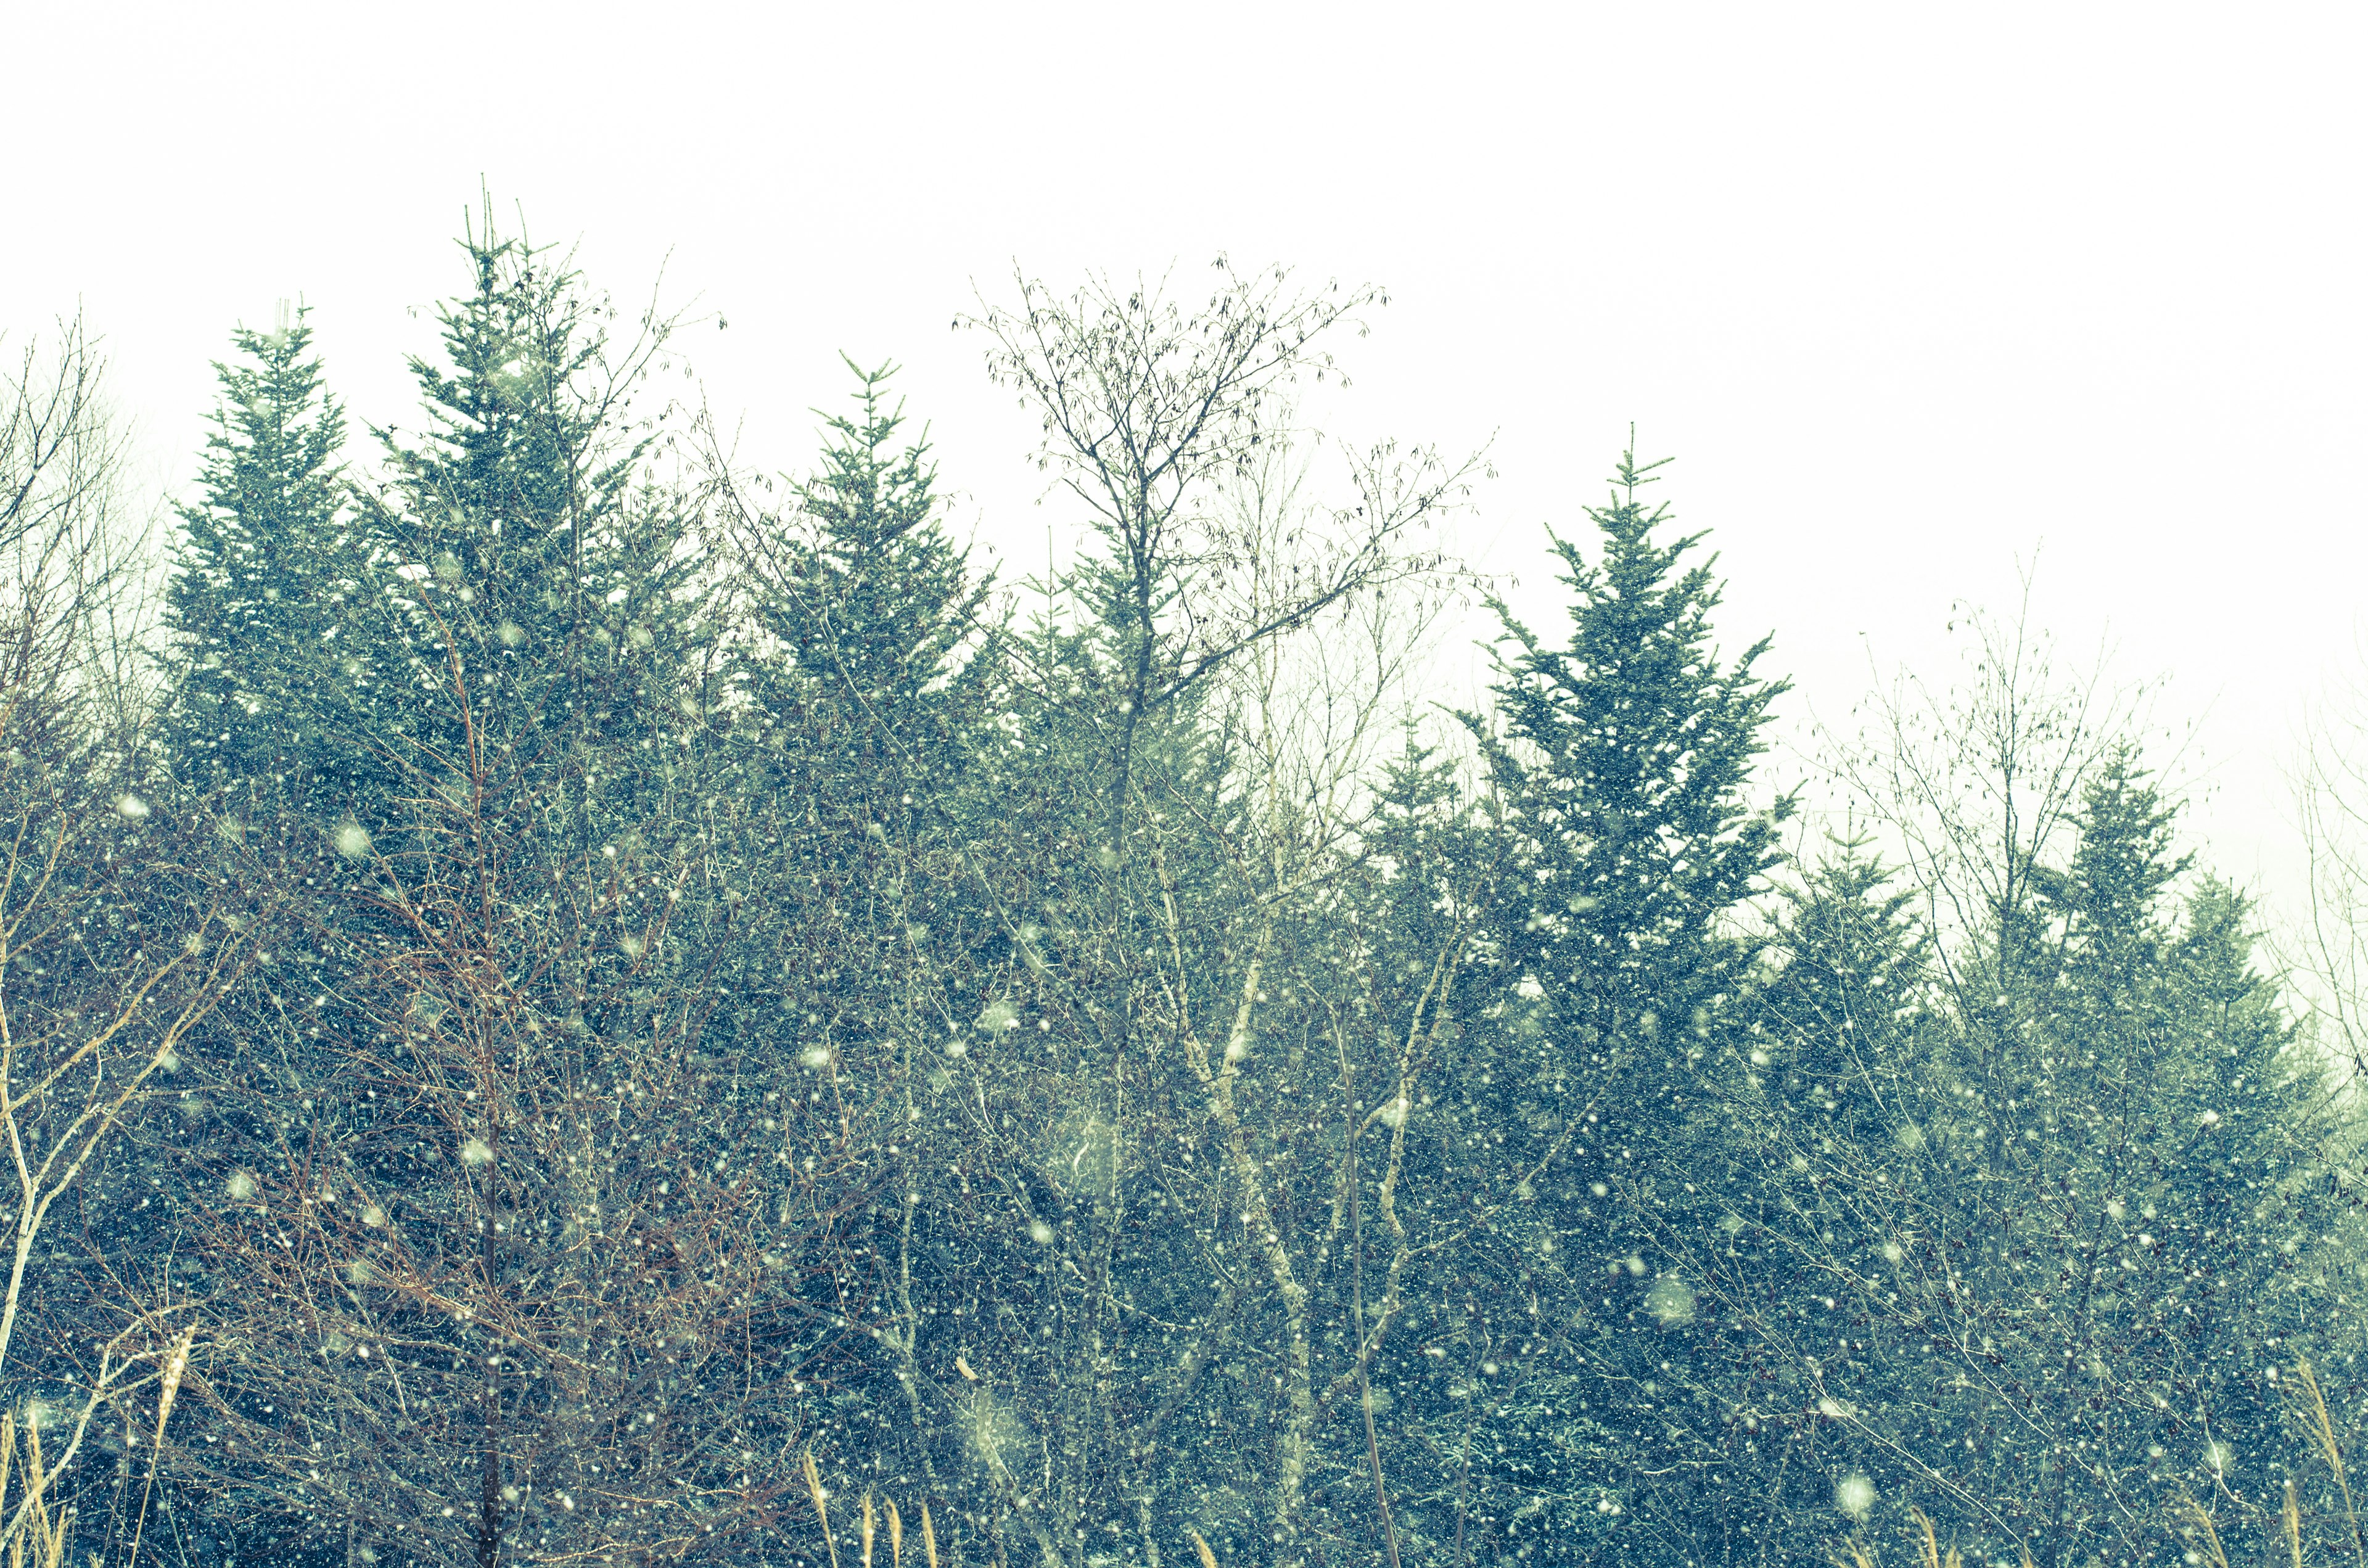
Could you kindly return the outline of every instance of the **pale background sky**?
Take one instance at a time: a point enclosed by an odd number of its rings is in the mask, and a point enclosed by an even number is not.
[[[1070,513],[1037,504],[1027,420],[984,380],[978,338],[948,324],[1019,264],[1049,280],[1173,267],[1189,290],[1212,254],[1390,288],[1337,415],[1351,429],[1466,449],[1493,436],[1496,467],[1460,541],[1538,623],[1555,614],[1542,525],[1580,528],[1633,419],[1646,454],[1678,456],[1664,494],[1722,552],[1730,648],[1773,630],[1788,726],[1846,718],[1877,665],[1947,676],[1952,600],[2011,611],[2036,557],[2035,619],[2125,679],[2169,676],[2157,721],[2194,736],[2180,769],[2203,789],[2190,825],[2223,870],[2283,902],[2300,880],[2281,771],[2305,705],[2356,665],[2368,483],[2363,478],[2363,12],[2336,6],[450,6],[184,5],[28,7],[11,22],[4,116],[14,176],[0,242],[0,324],[12,343],[79,303],[100,332],[157,484],[186,485],[232,324],[268,326],[276,298],[308,300],[333,383],[358,420],[404,423],[413,410],[401,357],[433,342],[427,307],[466,283],[450,242],[480,184],[629,305],[666,268],[666,296],[729,318],[689,345],[709,401],[745,421],[742,456],[780,469],[808,461],[819,405],[844,392],[837,351],[905,365],[900,383],[980,538],[1030,567]]]

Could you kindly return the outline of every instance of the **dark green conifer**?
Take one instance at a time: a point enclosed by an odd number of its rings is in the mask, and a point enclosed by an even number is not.
[[[1563,1521],[1567,1531],[1659,1541],[1674,1561],[1697,1553],[1722,1524],[1688,1481],[1712,1463],[1719,1432],[1669,1414],[1715,1389],[1715,1324],[1702,1315],[1691,1242],[1713,1218],[1714,1194],[1704,1187],[1717,1052],[1732,1024],[1720,1010],[1742,981],[1753,947],[1732,933],[1730,918],[1777,861],[1776,823],[1790,808],[1758,809],[1748,796],[1770,704],[1786,686],[1754,674],[1766,640],[1725,661],[1712,642],[1719,588],[1709,563],[1685,563],[1702,536],[1655,539],[1670,512],[1639,497],[1655,475],[1623,452],[1609,505],[1589,508],[1600,549],[1554,540],[1571,597],[1569,641],[1556,647],[1497,605],[1514,648],[1500,663],[1496,726],[1467,715],[1496,789],[1500,866],[1486,921],[1498,988],[1482,1029],[1467,1034],[1447,1114],[1472,1145],[1498,1149],[1495,1184],[1539,1205],[1522,1256],[1491,1254],[1493,1266],[1538,1288],[1565,1328],[1524,1371],[1531,1415],[1490,1439],[1528,1451],[1548,1442],[1568,1449],[1565,1494],[1587,1503]],[[1497,1468],[1485,1450],[1473,1473]]]
[[[350,536],[340,452],[345,435],[344,413],[324,390],[305,308],[273,332],[233,331],[239,361],[215,366],[222,391],[200,475],[201,498],[180,510],[184,532],[165,595],[165,625],[174,637],[163,733],[171,765],[185,785],[200,790],[276,775],[308,775],[323,762],[327,744],[313,699],[337,665],[360,568]]]
[[[893,364],[868,372],[849,361],[858,380],[859,415],[829,415],[821,468],[795,491],[812,534],[790,541],[798,589],[769,606],[773,623],[797,666],[817,678],[837,681],[885,712],[904,718],[944,687],[948,662],[974,627],[973,614],[987,590],[969,574],[965,553],[946,536],[926,437],[898,449],[894,443],[905,420],[901,407],[883,406]]]
[[[1518,650],[1500,665],[1501,737],[1477,723],[1524,873],[1500,916],[1508,967],[1543,985],[1571,1047],[1629,1080],[1620,1097],[1635,1115],[1657,1095],[1676,1092],[1673,1070],[1690,1052],[1697,1010],[1730,985],[1748,950],[1724,935],[1721,919],[1754,892],[1775,859],[1774,814],[1756,810],[1747,796],[1770,703],[1787,686],[1753,674],[1767,640],[1724,664],[1712,642],[1711,616],[1721,597],[1709,563],[1681,566],[1702,534],[1656,543],[1653,535],[1670,514],[1638,498],[1656,468],[1622,456],[1611,506],[1588,510],[1601,534],[1601,557],[1591,562],[1577,541],[1554,541],[1573,597],[1569,644],[1555,649],[1497,605]]]
[[[683,700],[710,707],[714,694],[677,687],[701,685],[689,643],[705,623],[695,583],[702,564],[681,496],[644,482],[649,427],[628,421],[625,402],[645,366],[640,355],[612,365],[600,305],[547,250],[498,235],[488,220],[462,240],[473,287],[441,309],[443,362],[416,357],[409,365],[421,392],[425,425],[419,432],[378,431],[390,479],[364,508],[379,609],[347,706],[355,765],[391,790],[405,776],[434,777],[458,767],[468,746],[494,742],[529,755],[591,745],[632,747],[677,722]],[[642,348],[663,343],[665,323],[656,323]]]

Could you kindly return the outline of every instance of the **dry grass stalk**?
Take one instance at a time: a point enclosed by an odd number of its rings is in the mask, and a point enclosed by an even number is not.
[[[2187,1492],[2180,1493],[2183,1516],[2202,1529],[2214,1568],[2228,1568],[2228,1561],[2210,1513]]]
[[[1198,1529],[1190,1529],[1188,1533],[1194,1546],[1202,1568],[1217,1568],[1217,1562],[1212,1549]]]
[[[922,1537],[928,1568],[939,1568],[937,1550],[932,1521],[928,1505],[924,1501],[922,1516]]]
[[[2293,1568],[2303,1568],[2303,1557],[2300,1539],[2299,1514],[2295,1484],[2291,1478],[2284,1482],[2283,1519],[2293,1562]]]
[[[834,1540],[827,1517],[826,1502],[812,1454],[809,1449],[803,1456],[803,1474],[821,1523],[832,1568],[838,1568]]]
[[[7,1568],[25,1568],[28,1545],[34,1568],[59,1568],[64,1559],[65,1542],[75,1515],[72,1506],[63,1508],[52,1517],[48,1506],[47,1492],[54,1474],[43,1467],[38,1425],[28,1421],[26,1427],[26,1454],[15,1514],[17,1525],[8,1540]],[[16,1421],[13,1413],[0,1415],[0,1501],[6,1498],[10,1471],[16,1468]]]
[[[872,1568],[875,1525],[875,1515],[871,1494],[867,1490],[861,1500],[860,1533],[863,1568]]]
[[[1935,1528],[1930,1517],[1919,1508],[1910,1506],[1911,1517],[1921,1531],[1924,1568],[1962,1568],[1960,1551],[1952,1545],[1948,1551],[1944,1560],[1938,1548]]]
[[[2368,1541],[2364,1541],[2348,1480],[2343,1455],[2322,1389],[2308,1360],[2301,1360],[2294,1369],[2301,1391],[2294,1396],[2298,1409],[2320,1453],[2333,1474],[2343,1500],[2348,1530],[2360,1568],[2368,1568]],[[2294,1507],[2289,1483],[2289,1507]]]
[[[194,1324],[185,1328],[167,1352],[163,1371],[155,1432],[152,1443],[151,1469],[142,1491],[131,1552],[125,1561],[135,1562],[162,1454],[166,1426],[186,1372],[196,1330]]]
[[[900,1517],[893,1498],[882,1498],[892,1554],[892,1568],[901,1568],[901,1543],[902,1528]]]

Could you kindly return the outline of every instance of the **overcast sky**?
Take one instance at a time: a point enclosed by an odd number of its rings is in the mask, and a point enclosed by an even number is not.
[[[1170,269],[1189,291],[1214,254],[1389,288],[1332,415],[1346,429],[1467,449],[1492,438],[1495,467],[1458,541],[1540,621],[1554,614],[1543,527],[1582,528],[1633,419],[1646,455],[1676,455],[1665,497],[1722,552],[1729,646],[1774,631],[1770,670],[1794,677],[1786,722],[1843,722],[1877,666],[1949,675],[1953,600],[2011,613],[2035,561],[2034,618],[2080,655],[2110,643],[2119,678],[2170,677],[2157,722],[2192,737],[2181,771],[2205,790],[2190,821],[2225,871],[2283,900],[2298,877],[2280,772],[2305,704],[2357,663],[2363,543],[2362,24],[2356,7],[1574,6],[1413,7],[1268,6],[275,6],[218,4],[31,7],[11,22],[5,107],[14,174],[0,257],[0,324],[13,341],[78,303],[101,333],[158,484],[185,485],[232,324],[268,325],[277,298],[307,300],[335,387],[359,419],[402,424],[413,409],[401,359],[433,342],[427,307],[466,283],[451,241],[481,186],[627,303],[652,288],[729,320],[690,345],[705,397],[743,425],[742,456],[771,468],[801,467],[814,449],[813,408],[845,390],[837,353],[905,365],[900,383],[981,540],[1030,565],[1073,522],[1025,465],[1029,423],[982,375],[979,339],[949,324],[1021,267],[1051,281]]]

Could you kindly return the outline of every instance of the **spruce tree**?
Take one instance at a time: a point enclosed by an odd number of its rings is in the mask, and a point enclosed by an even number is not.
[[[1943,949],[1918,939],[1897,893],[1850,857],[1814,874],[1779,923],[1773,961],[1749,996],[1749,1051],[1735,1062],[1726,1221],[1705,1230],[1732,1412],[1726,1453],[1753,1507],[1734,1511],[1754,1548],[1812,1553],[1835,1532],[1833,1477],[1858,1473],[1884,1518],[1922,1506],[1967,1551],[2056,1564],[2145,1556],[2182,1485],[2277,1513],[2277,1485],[2296,1456],[2281,1429],[2279,1381],[2305,1354],[2325,1365],[2353,1350],[2350,1314],[2328,1309],[2347,1287],[2328,1173],[2333,1125],[2316,1065],[2252,965],[2243,900],[2207,880],[2181,905],[2172,893],[2191,860],[2176,845],[2175,812],[2126,746],[2106,754],[2067,823],[2078,837],[2067,858],[2030,868],[2034,895],[2009,945],[1993,929]]]
[[[809,1323],[803,1273],[779,1266],[799,1205],[777,1091],[801,1042],[748,1003],[749,796],[715,608],[721,575],[704,554],[696,499],[648,461],[649,433],[625,412],[649,348],[609,356],[594,302],[542,254],[484,232],[465,240],[472,290],[443,310],[445,358],[412,362],[427,409],[424,434],[381,432],[390,472],[359,509],[366,590],[336,642],[343,659],[314,694],[336,747],[321,765],[338,795],[225,849],[263,958],[224,1007],[222,1037],[188,1054],[218,1121],[178,1221],[206,1241],[216,1277],[204,1310],[236,1350],[214,1367],[204,1454],[181,1470],[244,1508],[404,1560],[494,1562],[574,1533],[579,1553],[645,1561],[689,1511],[727,1530],[732,1519],[701,1502],[736,1486],[743,1525],[781,1491],[739,1456],[779,1440],[794,1394],[774,1315]],[[268,1199],[302,1238],[259,1255],[218,1195],[334,1168],[341,1200]],[[318,1329],[333,1317],[348,1344],[403,1339],[416,1369],[456,1380],[427,1400],[370,1379],[381,1360],[324,1358]],[[634,1468],[671,1503],[658,1509],[588,1506]],[[683,1216],[664,1268],[628,1217]],[[687,1418],[679,1430],[602,1416],[655,1402]],[[302,1434],[240,1423],[302,1406],[316,1423]],[[589,1134],[579,1113],[596,1093],[618,1109]],[[769,1135],[784,1148],[768,1165],[751,1153]],[[586,1136],[620,1139],[614,1153],[590,1155]]]
[[[183,507],[176,573],[165,589],[165,625],[174,637],[162,733],[170,764],[184,785],[202,790],[237,780],[313,772],[328,756],[314,696],[334,676],[361,563],[353,552],[340,453],[346,430],[342,409],[325,392],[304,306],[270,334],[240,328],[232,335],[241,360],[214,366],[222,391],[200,475],[201,499]]]
[[[1710,1218],[1696,1143],[1713,1103],[1710,1072],[1752,948],[1729,930],[1730,918],[1777,861],[1776,825],[1790,805],[1757,810],[1748,796],[1770,704],[1786,686],[1754,674],[1767,642],[1723,661],[1710,624],[1721,595],[1709,562],[1686,563],[1702,536],[1656,539],[1671,514],[1641,497],[1657,468],[1622,453],[1608,506],[1588,508],[1600,542],[1593,557],[1575,540],[1554,541],[1571,596],[1569,640],[1557,647],[1497,606],[1514,648],[1501,662],[1495,724],[1468,715],[1495,790],[1503,866],[1486,919],[1500,984],[1486,1044],[1469,1039],[1455,1091],[1468,1105],[1472,1136],[1501,1147],[1500,1183],[1533,1183],[1558,1249],[1546,1271],[1508,1257],[1504,1268],[1548,1280],[1568,1334],[1535,1371],[1544,1433],[1583,1456],[1584,1494],[1604,1505],[1568,1525],[1685,1558],[1714,1521],[1688,1481],[1712,1462],[1717,1432],[1692,1420],[1684,1389],[1703,1386],[1696,1358],[1710,1353],[1682,1242]]]
[[[694,646],[716,631],[700,610],[703,562],[685,498],[648,481],[649,425],[630,419],[631,393],[667,331],[663,321],[621,360],[612,355],[599,304],[548,251],[497,233],[488,220],[461,240],[473,287],[440,309],[442,359],[412,358],[424,419],[417,432],[378,431],[389,479],[369,499],[360,521],[370,548],[377,613],[344,667],[348,758],[362,795],[385,798],[461,767],[471,744],[507,745],[525,756],[596,744],[634,747],[676,725],[684,702],[711,707],[719,694],[700,689],[715,665]]]
[[[1622,1120],[1634,1127],[1679,1123],[1688,1062],[1699,1059],[1697,1012],[1733,985],[1748,949],[1727,937],[1721,921],[1752,894],[1777,858],[1774,824],[1789,806],[1762,813],[1747,799],[1770,704],[1787,685],[1754,675],[1766,639],[1723,665],[1712,642],[1711,617],[1722,597],[1709,563],[1681,566],[1702,535],[1655,541],[1669,510],[1639,500],[1656,468],[1622,453],[1611,506],[1588,510],[1601,535],[1600,559],[1590,562],[1577,541],[1554,540],[1572,597],[1570,642],[1557,649],[1496,606],[1518,648],[1499,667],[1500,736],[1474,719],[1523,873],[1497,915],[1508,971],[1532,977],[1543,987],[1566,1050],[1579,1051],[1599,1076],[1619,1074]]]
[[[1723,1460],[1705,1487],[1734,1501],[1713,1523],[1729,1554],[1817,1554],[1832,1532],[1834,1476],[1854,1470],[1892,1480],[1884,1442],[1932,1446],[1931,1405],[1915,1374],[1919,1343],[1909,1315],[1892,1311],[1901,1272],[1945,1260],[1945,1244],[1917,1222],[1930,1196],[1933,1159],[1926,1131],[1943,1112],[1939,1080],[1947,1048],[1930,987],[1934,944],[1912,911],[1918,896],[1860,836],[1832,840],[1828,855],[1782,889],[1768,947],[1738,1008],[1744,1024],[1720,1067],[1720,1100],[1703,1170],[1722,1210],[1691,1237],[1691,1271],[1703,1281],[1702,1318],[1717,1326],[1718,1344],[1699,1368],[1709,1408],[1724,1413]]]
[[[884,405],[893,364],[867,371],[848,360],[858,380],[858,415],[829,414],[820,469],[794,489],[799,511],[808,528],[782,539],[784,569],[760,604],[765,626],[780,642],[788,669],[820,687],[819,699],[858,704],[908,742],[932,713],[958,702],[970,685],[953,666],[958,647],[973,633],[988,585],[971,576],[965,553],[946,536],[926,438],[897,448],[904,411]]]

